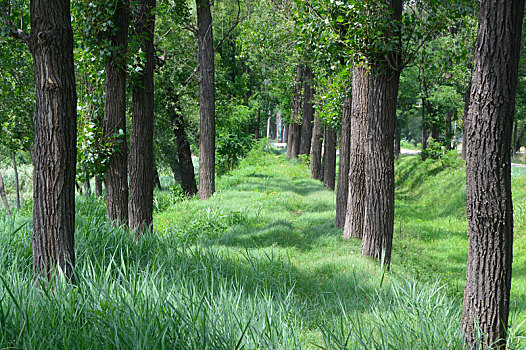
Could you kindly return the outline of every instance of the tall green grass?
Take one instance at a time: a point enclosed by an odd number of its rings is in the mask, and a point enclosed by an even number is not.
[[[460,299],[447,278],[436,281],[444,270],[412,253],[419,243],[426,251],[444,229],[453,230],[463,220],[461,195],[443,201],[431,224],[424,219],[434,211],[412,212],[429,202],[435,177],[450,173],[456,176],[459,169],[432,164],[418,165],[409,158],[401,160],[397,167],[397,224],[402,228],[396,232],[392,272],[385,274],[378,264],[359,255],[360,241],[342,241],[340,229],[333,229],[335,195],[316,181],[309,179],[306,165],[286,161],[280,155],[259,150],[242,162],[240,168],[219,180],[217,193],[208,201],[182,200],[171,190],[156,191],[155,231],[136,242],[123,228],[112,228],[105,220],[103,199],[77,197],[76,249],[77,255],[76,286],[59,280],[51,286],[33,282],[31,267],[31,213],[22,211],[10,218],[0,215],[0,348],[47,349],[51,348],[140,349],[460,349]],[[514,326],[509,348],[521,348],[521,327]],[[450,228],[427,228],[437,223],[444,224],[448,219],[453,221]],[[460,186],[456,181],[448,180],[448,187]]]

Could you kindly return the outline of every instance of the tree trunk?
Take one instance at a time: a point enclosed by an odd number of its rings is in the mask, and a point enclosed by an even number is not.
[[[365,188],[365,153],[366,131],[366,122],[369,100],[369,82],[366,68],[355,65],[353,68],[352,93],[351,110],[351,132],[349,166],[348,183],[348,201],[346,209],[346,215],[343,236],[345,239],[353,237],[354,238],[362,239],[363,235],[364,219],[366,195]]]
[[[336,133],[334,129],[330,127],[326,127],[325,132],[325,138],[323,164],[323,172],[324,170],[323,179],[324,185],[331,190],[334,191],[335,187],[335,179],[336,157]]]
[[[447,112],[445,116],[445,123],[446,127],[445,134],[445,142],[446,150],[450,151],[451,149],[452,151],[452,140],[453,136],[452,129],[452,122],[453,112]]]
[[[367,139],[365,153],[365,178],[366,198],[364,227],[361,254],[384,260],[385,266],[389,267],[390,262],[394,223],[394,132],[396,120],[396,107],[400,72],[385,72],[387,68],[383,67],[381,72],[368,74],[370,87],[370,95],[367,118]]]
[[[297,71],[295,89],[291,107],[292,111],[292,115],[291,120],[288,131],[287,148],[287,159],[293,158],[297,158],[298,156],[300,139],[301,135],[301,127],[299,118],[299,114],[301,109],[301,91],[302,87],[301,84],[303,76],[303,68],[298,64]]]
[[[139,12],[136,21],[137,32],[141,39],[141,49],[145,54],[145,61],[140,74],[139,84],[133,88],[133,110],[130,140],[129,173],[129,223],[130,231],[135,231],[138,236],[151,228],[153,219],[153,139],[154,117],[154,86],[153,75],[155,55],[153,41],[155,18],[154,12],[157,0],[140,0],[139,5]]]
[[[162,190],[162,188],[159,176],[158,170],[154,167],[154,171],[153,176],[154,176],[153,181],[154,185],[154,189],[157,188],[160,190]]]
[[[114,51],[111,58],[107,60],[105,68],[106,74],[106,86],[105,111],[103,123],[105,141],[114,145],[114,152],[110,155],[105,174],[106,200],[106,218],[114,225],[128,225],[128,201],[129,197],[128,178],[128,155],[126,131],[126,53],[128,41],[129,13],[129,0],[119,0],[112,20],[115,24],[116,29],[111,37],[111,46]]]
[[[101,197],[102,195],[102,182],[100,178],[100,175],[96,175],[95,178],[95,190],[96,196]]]
[[[308,155],[310,152],[312,135],[314,111],[313,106],[313,81],[314,77],[311,67],[306,67],[304,75],[304,85],[303,108],[303,119],[302,124],[300,141],[299,154],[304,155]]]
[[[321,158],[322,152],[322,140],[323,128],[321,124],[321,120],[315,115],[314,122],[314,127],[311,145],[311,151],[310,155],[311,159],[310,170],[310,177],[313,179],[322,180],[323,178]]]
[[[17,210],[20,210],[20,192],[19,177],[17,164],[16,159],[16,157],[14,153],[12,153],[12,159],[14,172],[15,180],[16,200]]]
[[[467,131],[468,115],[470,102],[471,94],[471,82],[470,82],[465,92],[465,100],[463,122],[462,146],[461,154],[461,158],[466,161],[466,149]]]
[[[397,119],[395,123],[395,155],[396,159],[398,159],[401,153],[401,129],[399,125],[399,120]]]
[[[33,269],[35,278],[39,275],[49,279],[59,270],[65,277],[74,282],[73,272],[75,264],[74,239],[75,219],[76,131],[77,102],[73,55],[73,35],[71,25],[70,2],[66,0],[46,1],[37,1],[31,0],[31,26],[30,45],[33,58],[36,98],[34,117],[35,130],[32,156],[34,168],[33,187]]]
[[[518,145],[518,125],[517,120],[514,120],[513,128],[513,132],[512,151],[512,156],[515,155],[515,154],[518,150],[517,143]]]
[[[422,148],[421,157],[422,161],[425,161],[426,159],[426,152],[427,146],[428,132],[426,126],[426,122],[424,118],[424,111],[422,108]]]
[[[400,70],[392,70],[386,63],[380,62],[371,67],[367,75],[370,90],[367,117],[367,133],[365,149],[365,179],[366,199],[364,219],[364,227],[361,251],[363,255],[383,260],[386,267],[390,267],[391,250],[394,226],[394,132],[396,120],[396,109],[400,75]],[[388,5],[392,11],[391,16],[393,21],[400,20],[402,11],[402,0],[391,0]],[[395,62],[399,61],[396,49],[391,53]],[[395,33],[386,33],[387,36]]]
[[[85,164],[82,164],[82,168],[84,184],[84,188],[85,196],[88,197],[91,195],[91,191],[90,180],[87,173]]]
[[[258,109],[256,120],[256,123],[254,133],[254,138],[257,140],[261,139],[260,138],[260,119],[261,109]],[[277,140],[278,142],[280,141],[278,140]]]
[[[185,124],[182,112],[180,107],[178,95],[173,94],[169,96],[172,98],[173,108],[171,106],[169,112],[173,129],[174,135],[176,139],[179,165],[179,171],[181,186],[186,196],[191,197],[197,194],[198,191],[195,179],[195,172],[191,156],[190,145],[186,137]]]
[[[11,213],[5,190],[3,178],[1,172],[0,173],[0,195],[6,209],[7,216],[11,216]]]
[[[480,4],[479,23],[475,54],[470,105],[468,114],[466,168],[468,233],[469,242],[466,281],[462,319],[462,329],[466,348],[473,349],[477,346],[476,333],[482,334],[482,347],[486,349],[495,342],[499,348],[505,348],[508,323],[512,268],[513,222],[511,183],[511,165],[510,154],[513,118],[515,107],[522,23],[524,11],[524,0],[513,0],[502,2],[483,0]]]
[[[348,178],[349,174],[349,170],[351,139],[351,96],[346,96],[344,100],[343,107],[340,148],[340,156],[336,202],[336,206],[335,227],[339,228],[344,227],[346,214],[346,210],[348,198],[348,194],[349,182]]]
[[[200,68],[199,88],[200,116],[200,140],[199,163],[199,182],[198,195],[201,200],[211,197],[215,191],[215,77],[214,79],[215,69],[212,26],[212,19],[209,0],[196,0],[197,11],[198,33],[199,60]]]
[[[431,125],[431,136],[434,142],[438,142],[439,140],[439,130],[438,126],[434,121]]]

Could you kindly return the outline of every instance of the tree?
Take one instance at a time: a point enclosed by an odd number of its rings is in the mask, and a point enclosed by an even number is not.
[[[130,231],[137,231],[138,235],[151,228],[153,220],[153,137],[154,115],[154,83],[153,79],[154,67],[154,45],[153,41],[155,22],[155,12],[156,0],[140,0],[135,19],[135,23],[137,34],[144,57],[137,83],[133,89],[133,110],[130,140],[129,171],[129,223]]]
[[[326,126],[325,129],[324,146],[323,167],[323,180],[325,187],[329,188],[330,190],[334,191],[335,187],[335,179],[336,157],[336,137],[337,139],[336,131],[330,126]]]
[[[335,227],[344,227],[346,214],[348,191],[348,182],[350,154],[351,136],[351,96],[346,96],[343,103],[341,128],[340,147],[340,158],[338,176],[338,180],[336,202],[336,208]]]
[[[199,62],[200,72],[199,80],[200,124],[199,170],[199,182],[198,193],[199,199],[206,199],[212,196],[215,191],[215,76],[215,69],[213,39],[212,19],[209,0],[196,0],[198,31]]]
[[[522,22],[524,13],[524,1],[520,0],[497,2],[484,0],[480,2],[479,22],[474,61],[470,104],[467,120],[467,141],[466,167],[468,231],[469,243],[466,280],[463,308],[462,329],[466,348],[473,349],[477,347],[477,326],[482,334],[483,348],[487,348],[495,343],[501,348],[505,348],[508,323],[512,268],[513,218],[511,184],[511,163],[510,156],[512,129],[516,95]]]
[[[106,215],[109,222],[128,225],[128,155],[126,135],[126,53],[128,42],[129,12],[129,0],[117,0],[112,19],[114,30],[110,37],[111,45],[111,57],[107,59],[105,68],[106,74],[106,87],[104,125],[104,135],[106,142],[116,143],[114,151],[110,155],[105,174],[106,200]]]
[[[356,238],[361,239],[363,236],[363,231],[365,208],[363,201],[365,197],[365,152],[363,140],[365,139],[366,131],[367,105],[370,101],[369,96],[369,82],[366,78],[365,67],[360,67],[355,65],[353,69],[352,93],[350,127],[352,131],[350,143],[350,153],[348,179],[348,193],[343,238]]]
[[[298,157],[300,143],[301,133],[301,119],[300,112],[302,108],[302,95],[301,97],[302,84],[304,73],[304,69],[301,64],[298,64],[297,68],[295,88],[294,89],[294,94],[291,105],[292,115],[290,121],[288,132],[287,147],[287,159],[294,158]]]
[[[322,144],[323,128],[322,123],[318,115],[314,115],[314,126],[311,145],[310,156],[311,160],[310,167],[310,178],[319,180],[323,180],[322,165],[321,159],[322,153]]]
[[[73,52],[73,35],[71,23],[70,1],[64,0],[45,2],[32,0],[30,4],[31,22],[31,32],[29,36],[20,29],[11,31],[11,35],[26,41],[33,56],[34,78],[36,90],[36,106],[34,114],[35,133],[32,155],[34,168],[33,187],[33,269],[35,277],[43,276],[49,279],[56,273],[57,269],[69,279],[74,280],[75,253],[74,247],[75,212],[76,126],[76,97]]]
[[[308,65],[305,69],[303,79],[304,77],[303,112],[303,117],[301,129],[300,145],[299,150],[299,154],[303,155],[307,155],[310,153],[312,137],[314,112],[313,105],[313,93],[314,95],[313,84],[314,76],[311,68]]]

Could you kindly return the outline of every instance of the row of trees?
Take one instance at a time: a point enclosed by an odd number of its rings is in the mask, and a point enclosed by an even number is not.
[[[422,158],[437,155],[426,149],[428,136],[435,142],[429,146],[436,148],[436,143],[441,142],[445,151],[453,149],[453,119],[463,109],[463,152],[467,165],[467,201],[469,248],[462,325],[467,349],[476,346],[477,332],[481,331],[485,347],[491,344],[504,347],[508,322],[511,274],[513,223],[511,197],[511,149],[516,150],[519,144],[517,134],[512,145],[512,131],[517,129],[518,119],[514,119],[524,2],[514,1],[500,4],[481,0],[476,22],[477,4],[468,1],[442,2],[438,1],[410,2],[392,0],[360,2],[295,1],[293,18],[301,27],[300,37],[304,40],[303,57],[306,64],[298,66],[289,127],[287,157],[292,158],[302,154],[301,146],[312,140],[311,152],[312,178],[322,179],[329,188],[334,189],[334,175],[320,176],[320,121],[315,120],[313,137],[304,130],[312,128],[311,112],[305,107],[301,117],[301,83],[305,86],[302,103],[307,107],[313,99],[308,91],[310,77],[305,73],[314,65],[321,94],[318,115],[325,125],[325,144],[324,169],[331,171],[335,141],[331,133],[333,126],[339,131],[340,162],[336,202],[336,227],[344,227],[344,238],[358,238],[362,240],[362,254],[390,263],[394,220],[394,167],[395,143],[399,152],[402,127],[412,115],[421,114]],[[323,116],[328,92],[337,74],[323,70],[328,56],[329,61],[339,63],[344,77],[337,88],[343,92],[339,100],[339,126],[330,124],[331,119]],[[323,84],[323,75],[332,80],[331,84]]]
[[[335,226],[343,227],[344,237],[362,239],[362,253],[384,261],[389,266],[394,226],[394,158],[402,137],[416,139],[419,130],[424,150],[429,134],[448,149],[453,147],[453,125],[455,118],[463,125],[467,151],[468,209],[470,244],[463,322],[466,345],[474,345],[476,327],[481,327],[487,343],[503,342],[507,325],[511,272],[512,220],[509,164],[523,7],[518,0],[500,4],[481,1],[479,20],[475,19],[478,3],[467,1],[312,1],[222,1],[212,6],[208,0],[173,0],[159,5],[153,0],[115,0],[108,2],[30,1],[30,19],[24,2],[10,1],[2,7],[3,34],[16,38],[30,48],[24,52],[16,41],[1,41],[16,52],[2,79],[2,131],[13,135],[1,144],[13,154],[33,143],[34,187],[34,275],[52,276],[57,267],[73,280],[74,254],[74,199],[76,178],[83,181],[88,191],[90,177],[95,177],[99,194],[104,181],[108,221],[126,225],[138,235],[152,227],[154,179],[158,165],[170,168],[186,195],[207,199],[215,192],[215,172],[230,169],[259,135],[263,117],[280,111],[286,122],[287,158],[310,157],[311,177],[322,180],[327,187],[337,190]],[[192,153],[199,153],[199,187],[195,181]],[[335,174],[337,144],[341,155],[336,187]],[[34,118],[25,107],[35,102]],[[11,85],[16,96],[5,93]],[[127,99],[132,98],[132,109],[127,109]],[[433,155],[425,149],[421,156]],[[27,83],[33,73],[34,84]]]

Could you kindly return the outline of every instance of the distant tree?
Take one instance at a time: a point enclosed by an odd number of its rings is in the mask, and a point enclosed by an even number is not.
[[[512,267],[513,235],[513,218],[511,184],[511,164],[510,155],[513,119],[515,108],[522,23],[524,12],[524,0],[516,0],[499,2],[484,0],[480,2],[479,23],[474,62],[470,104],[467,120],[467,143],[466,166],[468,231],[469,243],[466,280],[463,305],[462,328],[466,349],[478,349],[477,334],[482,334],[482,348],[486,349],[495,344],[500,348],[505,348],[508,325]]]
[[[301,130],[301,134],[299,152],[300,155],[307,155],[310,153],[312,137],[314,113],[313,102],[314,87],[313,89],[314,77],[311,66],[306,66],[303,78],[304,82],[303,105],[303,116]]]
[[[153,145],[154,113],[154,83],[153,79],[155,56],[153,37],[154,37],[156,0],[140,0],[135,15],[135,30],[140,42],[141,51],[145,53],[141,64],[140,73],[133,89],[133,102],[132,123],[130,137],[129,172],[129,225],[130,231],[136,231],[138,235],[151,228],[153,221],[153,176],[154,172]]]
[[[113,14],[111,19],[114,26],[110,39],[110,55],[105,64],[106,80],[106,89],[104,123],[104,136],[107,142],[116,143],[114,151],[110,155],[105,174],[106,200],[106,215],[109,222],[128,225],[128,154],[126,133],[126,63],[128,39],[129,15],[129,0],[115,0]],[[114,140],[117,134],[118,140]]]
[[[337,137],[336,132],[331,126],[326,126],[325,131],[324,142],[323,169],[323,180],[325,187],[329,188],[330,190],[334,191],[335,187],[336,153],[336,141]]]
[[[294,88],[294,95],[292,99],[291,104],[292,115],[290,121],[288,132],[287,147],[287,154],[286,152],[287,159],[296,158],[298,157],[300,143],[302,123],[301,115],[302,103],[302,84],[304,73],[304,67],[298,63],[296,75],[296,80]]]
[[[351,96],[346,95],[344,99],[342,110],[341,135],[340,140],[340,158],[338,176],[338,180],[336,200],[336,208],[335,227],[344,227],[345,222],[348,192],[348,177],[350,166],[351,125]]]

